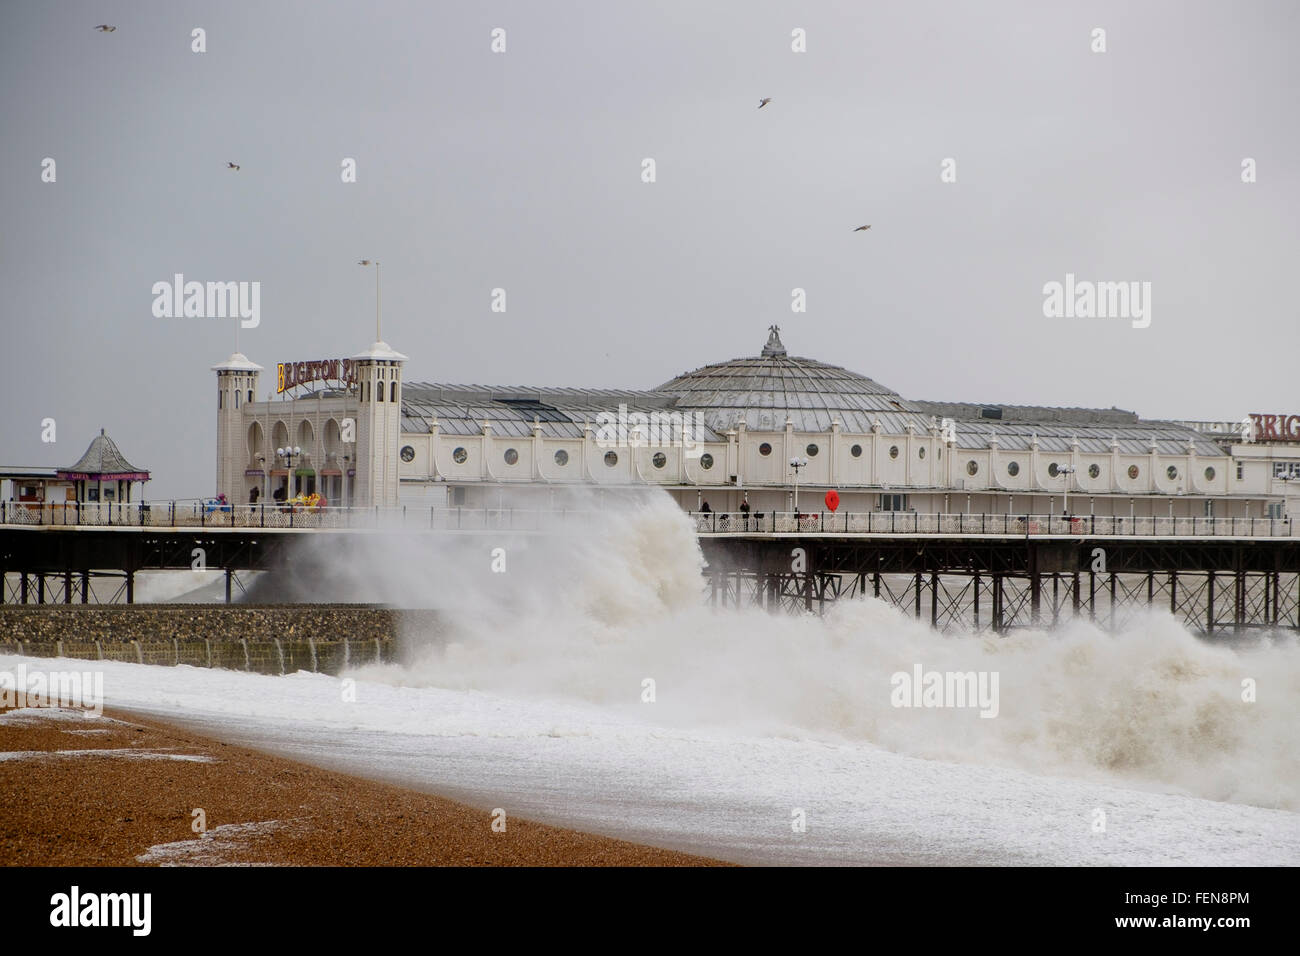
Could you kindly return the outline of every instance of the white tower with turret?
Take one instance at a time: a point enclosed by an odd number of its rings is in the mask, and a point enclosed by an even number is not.
[[[235,352],[224,362],[211,368],[217,373],[218,393],[216,482],[215,494],[225,494],[230,503],[239,504],[244,500],[245,471],[249,456],[244,425],[244,407],[257,399],[259,377],[262,367],[252,362],[243,353]]]
[[[402,366],[408,357],[395,351],[383,341],[376,341],[369,349],[353,357],[356,368],[359,392],[358,417],[356,424],[356,470],[355,503],[360,506],[396,507],[398,503],[398,481],[402,388]]]

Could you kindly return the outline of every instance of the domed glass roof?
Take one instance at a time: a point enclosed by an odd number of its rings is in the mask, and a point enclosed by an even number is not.
[[[703,411],[708,425],[721,429],[734,427],[743,419],[750,430],[782,430],[788,417],[797,431],[827,431],[837,419],[845,431],[869,432],[874,421],[879,421],[886,432],[901,434],[909,421],[922,429],[928,426],[930,416],[892,390],[858,373],[811,359],[789,356],[779,337],[779,329],[774,325],[761,355],[708,365],[672,379],[655,390],[676,395],[675,408]]]

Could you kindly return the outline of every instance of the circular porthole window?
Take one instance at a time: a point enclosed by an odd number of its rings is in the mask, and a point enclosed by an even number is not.
[[[554,459],[557,465],[562,466],[567,465],[569,460],[569,456],[566,450],[560,449],[555,452]]]
[[[1206,479],[1211,481],[1215,479],[1216,473],[1215,469],[1212,467],[1207,467],[1204,473]]]
[[[1099,477],[1100,473],[1100,468],[1098,464],[1094,463],[1089,465],[1088,472],[1089,477],[1095,479]]]
[[[605,464],[610,467],[617,465],[618,459],[617,453],[611,450],[606,452],[604,459]]]
[[[1049,477],[1057,477],[1059,473],[1059,465],[1055,462],[1049,463],[1048,472]]]
[[[1178,471],[1176,467],[1171,465],[1167,469],[1166,473],[1168,478],[1172,480],[1178,478]]]
[[[899,454],[899,449],[897,445],[892,445],[889,450],[889,457],[892,459],[896,459]]]
[[[1129,479],[1135,479],[1139,476],[1140,470],[1138,466],[1134,464],[1129,466],[1127,472]]]
[[[966,468],[967,474],[972,476],[976,475],[979,469],[978,463],[973,460],[969,460]]]
[[[452,454],[453,461],[458,464],[464,464],[468,458],[468,451],[463,447],[456,447]]]
[[[926,456],[926,448],[923,446],[919,448],[919,454],[918,452],[919,459],[923,460]]]
[[[700,465],[704,470],[708,470],[712,468],[714,464],[714,459],[711,454],[705,453],[700,457]]]
[[[856,458],[861,457],[863,451],[861,444],[854,444],[850,450],[851,455]]]
[[[667,459],[665,454],[661,452],[656,452],[652,458],[652,463],[655,468],[661,469],[666,466]]]
[[[815,457],[818,453],[819,449],[816,444],[808,444],[805,450],[808,457]]]
[[[763,456],[767,456],[771,454],[772,449],[770,444],[766,442],[759,445],[759,453]]]
[[[413,447],[407,444],[400,449],[400,457],[402,461],[408,463],[414,460],[415,455],[415,451]]]
[[[507,465],[515,465],[518,461],[519,456],[517,450],[513,448],[508,448],[504,454],[504,459]]]
[[[1013,477],[1018,475],[1020,470],[1019,464],[1015,461],[1008,462],[1007,470],[1009,475]]]

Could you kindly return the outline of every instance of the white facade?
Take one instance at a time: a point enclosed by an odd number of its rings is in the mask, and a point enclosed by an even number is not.
[[[797,459],[798,511],[822,511],[827,490],[838,492],[841,512],[891,511],[1201,517],[1279,517],[1293,488],[1273,472],[1282,461],[1300,477],[1300,444],[1231,444],[1192,423],[1146,422],[1119,410],[952,406],[909,401],[867,378],[813,360],[788,357],[774,328],[762,356],[704,367],[653,390],[520,389],[403,383],[404,357],[380,341],[351,360],[354,376],[346,385],[280,400],[256,401],[260,368],[239,354],[216,368],[219,386],[217,491],[244,503],[256,485],[264,496],[287,484],[287,495],[318,490],[333,504],[451,508],[548,507],[566,490],[662,486],[687,510],[736,511],[745,500],[753,512],[794,511]],[[274,452],[285,446],[302,448],[292,467]]]

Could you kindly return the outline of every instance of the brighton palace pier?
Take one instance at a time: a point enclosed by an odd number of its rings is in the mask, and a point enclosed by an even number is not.
[[[274,399],[260,402],[262,368],[238,353],[217,367],[217,491],[236,504],[318,493],[331,505],[477,511],[558,507],[566,491],[590,488],[596,498],[633,486],[659,486],[686,511],[745,516],[827,513],[826,493],[835,490],[839,514],[942,515],[960,514],[1286,520],[1288,495],[1300,497],[1300,417],[1259,414],[1243,423],[1148,421],[1118,409],[1030,407],[912,400],[855,371],[789,354],[774,326],[759,354],[703,366],[649,390],[479,386],[404,381],[405,357],[382,342],[349,359],[282,363],[277,367]]]
[[[472,567],[485,536],[498,543],[506,533],[605,533],[595,514],[630,493],[658,487],[691,515],[706,563],[706,592],[715,605],[822,610],[838,598],[876,596],[940,627],[1010,629],[1082,614],[1114,629],[1148,606],[1162,607],[1201,633],[1300,626],[1300,539],[1290,519],[1300,505],[1300,415],[1264,411],[1233,422],[1150,421],[1124,410],[939,402],[908,399],[864,375],[812,359],[790,356],[774,326],[757,355],[702,366],[649,390],[473,386],[405,381],[406,357],[380,341],[353,357],[277,363],[272,390],[262,368],[238,352],[216,367],[216,501],[163,502],[91,496],[89,480],[57,490],[24,471],[16,503],[0,502],[0,602],[87,603],[92,575],[123,581],[113,599],[132,601],[134,574],[148,568],[188,568],[199,547],[209,568],[225,570],[227,601],[241,571],[297,568],[302,541],[327,540],[339,548],[379,527],[442,534],[438,547],[462,549]],[[51,473],[70,480],[85,472],[102,492],[104,474],[133,471],[102,436],[77,466]]]

